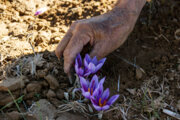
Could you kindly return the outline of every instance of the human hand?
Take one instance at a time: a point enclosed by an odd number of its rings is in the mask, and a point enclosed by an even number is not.
[[[91,50],[90,55],[91,57],[95,56],[99,59],[106,56],[107,55],[116,49],[123,44],[132,30],[139,15],[139,13],[134,12],[124,8],[116,8],[109,12],[109,13],[88,19],[80,20],[73,23],[64,37],[58,45],[55,51],[56,55],[59,59],[63,54],[64,58],[64,69],[65,73],[69,73],[74,60],[77,54],[81,52],[84,46],[88,43],[93,47],[92,52]]]

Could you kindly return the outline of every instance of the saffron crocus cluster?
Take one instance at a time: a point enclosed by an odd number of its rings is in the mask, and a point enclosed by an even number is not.
[[[98,61],[96,57],[95,55],[95,57],[91,59],[91,57],[87,54],[85,55],[84,62],[83,62],[81,57],[80,54],[78,54],[75,61],[75,70],[77,74],[77,75],[85,77],[89,76],[91,74],[95,74],[103,65],[106,59],[107,58],[104,58]]]
[[[99,81],[101,82],[98,82],[98,78],[97,75],[94,75],[91,80],[90,82],[83,77],[80,77],[80,82],[82,89],[81,87],[82,94],[85,98],[90,99],[91,99],[91,97],[98,86],[98,84],[103,84],[105,79],[106,78],[103,78]]]
[[[96,87],[96,89],[92,95],[91,100],[92,103],[94,107],[97,111],[103,111],[109,109],[110,106],[118,99],[119,95],[115,95],[113,96],[108,100],[110,92],[108,87],[103,93],[103,85],[100,83],[98,87],[97,89]]]
[[[83,96],[91,101],[94,108],[98,111],[103,111],[109,109],[110,106],[118,99],[119,95],[115,95],[113,96],[109,99],[110,92],[108,87],[104,92],[103,86],[105,79],[105,77],[100,80],[99,82],[98,77],[95,73],[103,66],[103,65],[106,59],[107,58],[104,58],[98,61],[96,57],[92,58],[87,54],[85,56],[84,61],[82,61],[82,57],[78,54],[75,61],[75,69],[76,73],[79,77],[80,78],[81,90]],[[91,79],[88,77],[92,74],[93,75]]]

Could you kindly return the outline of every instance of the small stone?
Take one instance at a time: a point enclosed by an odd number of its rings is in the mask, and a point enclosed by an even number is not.
[[[143,75],[142,71],[140,69],[136,68],[136,79],[141,79]]]
[[[39,93],[41,91],[42,87],[42,85],[40,83],[36,82],[32,83],[29,83],[26,88],[27,90],[27,92],[35,92]]]
[[[56,93],[56,94],[58,98],[59,100],[60,98],[60,100],[64,98],[64,93],[65,91],[61,89],[58,89]]]
[[[11,91],[15,91],[16,90],[24,87],[24,78],[26,77],[22,76],[20,77],[8,78],[2,81],[0,81],[0,91],[4,91],[8,89]]]
[[[48,99],[49,98],[56,97],[56,96],[55,92],[50,89],[49,89],[46,95]]]
[[[54,90],[58,88],[59,86],[59,84],[56,78],[53,76],[49,74],[50,75],[48,75],[44,77],[47,81],[50,86],[50,88]]]

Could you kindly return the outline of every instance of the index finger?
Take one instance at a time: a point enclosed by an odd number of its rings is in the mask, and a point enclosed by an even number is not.
[[[82,34],[75,34],[71,39],[68,44],[66,48],[65,47],[64,56],[64,69],[65,73],[69,73],[69,72],[74,60],[75,59],[77,54],[81,52],[84,46],[90,41],[90,37],[88,35]]]

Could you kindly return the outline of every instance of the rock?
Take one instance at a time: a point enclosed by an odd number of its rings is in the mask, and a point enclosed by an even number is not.
[[[180,112],[180,100],[178,100],[177,108]]]
[[[8,119],[13,120],[20,120],[21,116],[21,114],[20,113],[16,111],[13,111],[9,113],[6,113]]]
[[[76,113],[77,114],[66,112],[64,113],[63,113],[57,116],[59,117],[55,120],[89,120],[87,118],[83,117],[83,116]]]
[[[48,99],[49,98],[56,97],[56,96],[55,92],[50,89],[49,89],[46,95]]]
[[[136,68],[136,79],[141,79],[143,75],[142,71],[140,69]]]
[[[27,90],[27,92],[35,92],[39,93],[41,91],[42,87],[42,85],[41,84],[37,82],[32,82],[34,83],[29,83],[26,88]]]
[[[7,88],[11,91],[15,91],[16,90],[24,87],[24,78],[26,77],[22,76],[20,77],[8,78],[2,81],[0,81],[0,91],[4,91],[5,90],[6,92]]]
[[[38,102],[37,100],[38,106],[36,105],[32,106],[31,111],[36,118],[36,119],[41,120],[39,119],[44,120],[48,120],[46,119],[51,120],[55,120],[55,118],[54,118],[56,115],[56,109],[50,102],[45,99],[40,99]],[[40,116],[39,115],[41,115],[41,119]]]
[[[61,89],[58,89],[56,93],[56,94],[58,98],[59,100],[60,98],[60,100],[64,98],[64,93],[65,91]]]
[[[59,84],[56,78],[53,76],[49,74],[50,75],[48,75],[44,77],[47,81],[50,86],[50,88],[54,90],[58,88],[59,86]]]

